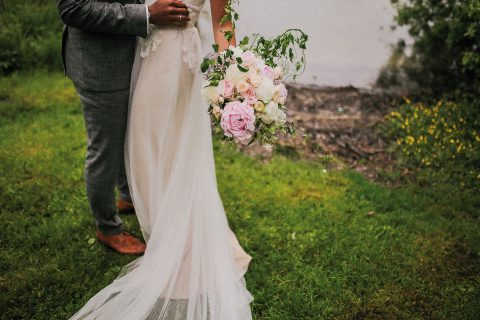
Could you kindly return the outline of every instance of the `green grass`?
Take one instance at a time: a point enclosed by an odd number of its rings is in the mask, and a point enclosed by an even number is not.
[[[480,312],[480,235],[479,220],[467,212],[458,201],[445,201],[449,195],[411,187],[390,189],[371,183],[352,171],[331,171],[324,175],[315,163],[291,159],[278,155],[266,164],[215,144],[216,161],[219,187],[232,226],[246,250],[254,257],[246,278],[248,286],[255,297],[252,307],[256,319],[477,319]],[[93,235],[93,220],[89,213],[83,182],[83,160],[85,152],[85,136],[80,104],[70,83],[60,74],[39,73],[0,79],[0,303],[0,319],[67,319],[95,293],[114,279],[121,267],[133,259],[113,252],[95,242]],[[125,216],[127,228],[139,234],[135,216]]]

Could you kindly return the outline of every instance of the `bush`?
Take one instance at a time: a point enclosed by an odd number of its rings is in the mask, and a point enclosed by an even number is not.
[[[396,20],[399,26],[406,26],[414,42],[411,55],[398,60],[398,50],[405,49],[405,43],[401,41],[397,46],[394,53],[396,63],[402,65],[389,66],[390,70],[383,70],[379,78],[378,85],[385,84],[385,80],[393,78],[389,71],[401,76],[403,71],[409,80],[416,84],[416,87],[436,97],[461,93],[473,98],[480,93],[480,23],[480,0],[390,0],[397,8]]]
[[[478,108],[467,105],[461,105],[454,102],[442,100],[432,106],[421,103],[413,103],[407,99],[403,105],[396,111],[391,112],[384,127],[386,133],[394,142],[394,149],[399,152],[400,164],[418,173],[420,169],[433,169],[426,171],[428,176],[433,172],[440,172],[445,179],[451,179],[463,186],[471,187],[477,185],[480,181],[480,120]],[[437,177],[431,176],[426,180],[435,181]]]
[[[0,19],[0,73],[7,74],[19,70],[26,70],[38,68],[57,69],[61,69],[61,41],[62,23],[60,19],[56,8],[55,1],[49,0],[38,0],[34,1],[24,0],[0,0],[0,8],[1,12]]]

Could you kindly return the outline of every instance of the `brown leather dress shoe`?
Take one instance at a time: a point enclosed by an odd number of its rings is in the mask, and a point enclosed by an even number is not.
[[[135,211],[135,209],[133,203],[129,201],[121,199],[118,199],[117,202],[117,208],[120,213],[134,213]]]
[[[139,255],[145,253],[146,246],[143,242],[129,233],[124,231],[119,234],[111,235],[104,235],[97,227],[96,232],[96,236],[99,241],[104,244],[116,251],[123,254]]]

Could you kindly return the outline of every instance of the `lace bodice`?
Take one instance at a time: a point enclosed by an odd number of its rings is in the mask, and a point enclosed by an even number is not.
[[[182,47],[183,53],[183,60],[188,64],[192,70],[197,64],[197,56],[200,49],[200,45],[198,31],[195,25],[198,19],[201,10],[204,4],[205,0],[182,0],[188,7],[190,14],[189,13],[190,20],[186,27],[168,26],[163,26],[159,27],[150,23],[148,36],[144,39],[140,39],[140,45],[141,47],[140,56],[145,59],[151,52],[156,50],[158,46],[162,44],[162,35],[166,32],[176,32],[179,36],[183,36],[183,43]],[[146,0],[146,4],[148,5],[152,4],[156,0]]]

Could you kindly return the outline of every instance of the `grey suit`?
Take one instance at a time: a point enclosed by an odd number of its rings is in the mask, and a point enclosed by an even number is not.
[[[142,0],[58,0],[59,13],[66,26],[64,30],[62,45],[62,55],[66,74],[73,82],[82,102],[88,139],[85,174],[88,200],[98,228],[105,234],[117,234],[124,228],[115,208],[115,184],[119,187],[120,197],[130,201],[130,196],[125,175],[123,152],[128,108],[130,79],[134,57],[136,36],[145,37],[147,33],[147,14]]]

